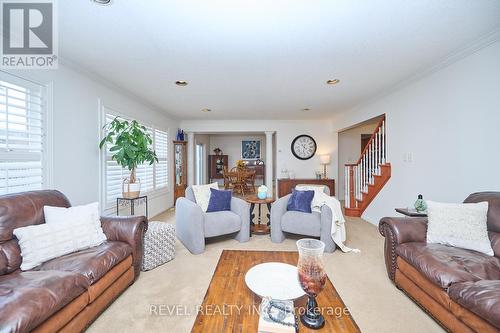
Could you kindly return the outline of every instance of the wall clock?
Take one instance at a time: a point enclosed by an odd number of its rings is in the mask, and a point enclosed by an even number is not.
[[[299,135],[292,141],[291,146],[291,150],[294,156],[299,159],[303,160],[307,160],[313,157],[316,151],[317,147],[315,140],[311,136],[307,135]]]

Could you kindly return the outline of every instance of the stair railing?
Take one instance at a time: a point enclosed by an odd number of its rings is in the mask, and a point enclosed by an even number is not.
[[[366,145],[356,163],[345,165],[345,208],[358,208],[359,202],[363,200],[363,194],[368,193],[368,185],[374,184],[374,175],[381,175],[381,165],[385,165],[387,160],[386,137],[386,127],[385,116],[383,116],[379,122],[370,139]]]

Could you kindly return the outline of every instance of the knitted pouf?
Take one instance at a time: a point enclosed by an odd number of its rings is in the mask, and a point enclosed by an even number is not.
[[[175,244],[176,240],[175,231],[175,226],[171,224],[163,222],[157,222],[153,221],[148,223],[148,229],[144,236],[144,254],[142,264],[142,271],[148,271],[175,258]]]

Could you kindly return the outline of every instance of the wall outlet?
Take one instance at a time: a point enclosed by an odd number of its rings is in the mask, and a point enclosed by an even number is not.
[[[403,161],[406,162],[410,163],[413,162],[413,153],[411,152],[405,152],[403,155]]]

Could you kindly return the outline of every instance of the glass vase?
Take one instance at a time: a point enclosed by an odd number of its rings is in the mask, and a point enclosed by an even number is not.
[[[417,212],[423,212],[427,210],[427,205],[421,194],[419,194],[417,199],[414,205],[415,208]]]
[[[296,242],[299,251],[298,272],[298,276],[299,282],[302,288],[307,295],[308,299],[305,312],[300,317],[302,323],[307,327],[313,329],[319,329],[323,327],[325,323],[325,319],[319,311],[316,299],[317,295],[322,291],[325,285],[327,276],[324,269],[323,256],[325,245],[323,242],[315,239],[302,239]]]

